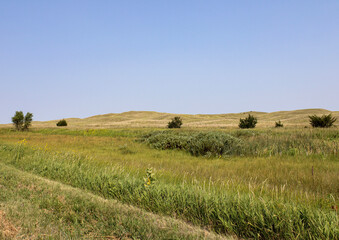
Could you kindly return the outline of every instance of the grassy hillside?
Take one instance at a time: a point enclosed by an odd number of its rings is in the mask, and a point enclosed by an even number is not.
[[[281,111],[268,113],[262,112],[250,112],[221,114],[198,114],[194,115],[188,114],[179,114],[163,113],[148,111],[133,111],[115,114],[113,113],[94,116],[82,119],[76,118],[72,118],[66,119],[68,123],[68,128],[126,128],[151,127],[160,128],[165,127],[168,122],[175,116],[179,116],[182,117],[184,123],[183,127],[188,128],[204,127],[213,128],[233,128],[238,127],[239,119],[245,117],[249,114],[255,115],[258,119],[257,127],[273,127],[276,121],[282,121],[285,127],[300,127],[309,126],[309,122],[308,115],[320,115],[333,113],[331,114],[339,119],[339,111],[331,111],[323,109],[303,109],[305,110],[285,111]],[[35,128],[47,128],[56,127],[56,120],[42,122],[34,121],[32,127]],[[0,127],[7,127],[11,124],[4,124]],[[338,126],[339,122],[334,123]]]

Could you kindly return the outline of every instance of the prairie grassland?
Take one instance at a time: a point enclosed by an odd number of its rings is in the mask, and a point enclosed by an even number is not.
[[[337,213],[334,208],[339,205],[339,166],[338,155],[339,131],[335,129],[266,129],[244,130],[227,129],[219,130],[239,139],[244,143],[241,151],[227,156],[217,157],[196,157],[182,150],[160,150],[139,141],[144,136],[160,129],[134,129],[97,129],[93,130],[37,129],[31,132],[20,133],[5,129],[0,130],[0,156],[1,162],[35,174],[59,181],[83,189],[88,190],[103,197],[134,205],[155,213],[159,213],[182,219],[217,232],[258,239],[338,239],[339,234]],[[152,167],[157,180],[150,188],[145,187],[145,170]],[[192,134],[197,130],[189,129],[168,131],[175,134]],[[210,132],[209,128],[198,131]]]
[[[322,199],[331,193],[337,200],[339,196],[338,165],[339,143],[339,131],[332,129],[309,129],[287,130],[282,129],[274,130],[232,130],[228,133],[245,140],[241,154],[221,158],[195,157],[183,151],[173,150],[162,151],[150,148],[136,140],[149,131],[141,128],[140,132],[133,130],[129,132],[125,130],[59,130],[40,130],[36,132],[24,133],[2,130],[0,137],[1,142],[14,144],[25,138],[27,145],[33,148],[39,148],[55,152],[71,152],[93,159],[93,164],[119,166],[138,176],[142,176],[147,168],[152,167],[157,171],[157,175],[169,182],[180,183],[184,181],[204,183],[208,182],[213,185],[234,188],[234,185],[253,188],[258,187],[261,192],[263,187],[289,195],[293,194],[305,196],[309,199]],[[52,135],[45,134],[50,131]]]

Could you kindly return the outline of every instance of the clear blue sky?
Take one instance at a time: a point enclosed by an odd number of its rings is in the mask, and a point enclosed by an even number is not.
[[[251,1],[199,1],[195,0],[113,1],[36,1],[13,1],[0,2],[0,66],[1,96],[0,123],[9,123],[16,110],[34,113],[34,120],[48,120],[71,117],[85,117],[98,114],[136,110],[146,110],[176,113],[219,113],[240,112],[253,110],[266,112],[307,108],[325,108],[331,110],[339,110],[339,1]]]

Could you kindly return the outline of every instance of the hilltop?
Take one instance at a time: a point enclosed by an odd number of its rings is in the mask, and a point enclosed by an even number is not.
[[[229,128],[238,127],[239,119],[245,117],[249,114],[255,115],[258,119],[257,127],[270,127],[274,126],[275,121],[283,121],[284,126],[299,127],[309,126],[308,121],[308,116],[316,114],[316,115],[331,114],[339,119],[339,111],[331,111],[324,109],[302,109],[300,110],[269,112],[256,112],[254,111],[238,113],[216,114],[178,114],[149,111],[132,111],[120,113],[112,113],[93,116],[81,119],[82,118],[66,118],[68,124],[68,128],[117,128],[121,127],[125,128],[152,127],[163,127],[175,116],[180,116],[183,120],[184,124],[183,127],[208,127],[212,128],[216,127],[220,128]],[[53,120],[49,121],[34,121],[32,125],[33,128],[45,128],[56,127],[56,122],[59,120]],[[11,124],[3,124],[2,127],[7,127]],[[338,125],[339,123],[337,122],[334,124]]]

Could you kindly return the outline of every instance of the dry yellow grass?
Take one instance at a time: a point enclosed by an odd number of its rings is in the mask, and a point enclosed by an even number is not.
[[[13,239],[16,234],[17,234],[18,230],[6,217],[5,213],[4,212],[0,210],[0,239],[4,238],[5,239]]]
[[[188,128],[204,127],[213,128],[237,128],[239,121],[239,119],[251,114],[258,118],[258,122],[257,127],[274,127],[276,121],[280,121],[287,127],[300,127],[309,126],[309,115],[315,115],[331,114],[339,119],[339,111],[331,111],[324,109],[302,109],[304,110],[282,111],[268,113],[264,112],[250,112],[221,114],[198,114],[194,115],[188,114],[176,114],[147,111],[132,111],[121,113],[114,113],[99,115],[81,119],[79,118],[70,118],[66,119],[68,123],[68,128],[139,128],[150,127],[159,128],[166,127],[167,123],[175,116],[180,116],[183,120],[183,127]],[[51,128],[56,127],[57,120],[52,120],[50,121],[34,121],[32,125],[33,128]],[[2,124],[0,127],[8,127],[12,124]],[[339,121],[334,124],[338,127]]]

